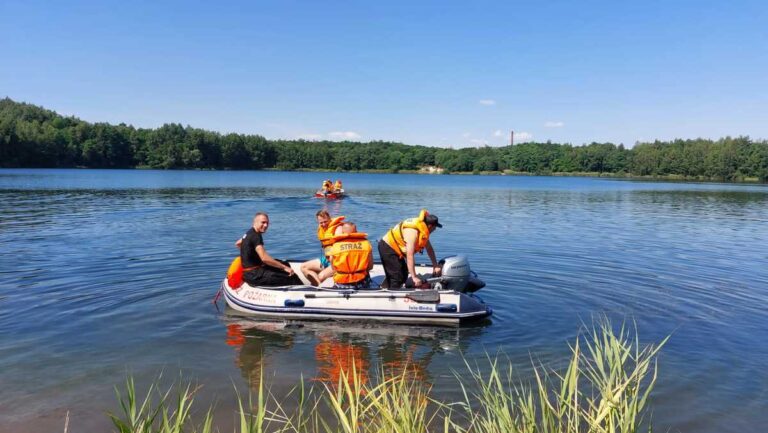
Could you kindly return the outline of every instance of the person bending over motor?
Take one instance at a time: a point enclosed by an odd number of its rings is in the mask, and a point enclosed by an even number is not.
[[[254,217],[252,226],[245,234],[239,242],[241,260],[243,268],[243,280],[251,286],[276,286],[301,285],[301,281],[287,262],[275,259],[266,251],[263,240],[263,236],[269,227],[269,218],[266,213],[258,212]]]
[[[355,223],[345,222],[342,227],[342,234],[333,237],[334,242],[329,254],[333,272],[334,286],[338,288],[348,288],[352,289],[369,288],[371,284],[369,273],[373,266],[372,247],[365,233],[358,233]]]
[[[433,267],[433,275],[438,276],[441,270],[436,259],[435,253],[429,239],[431,233],[438,227],[442,227],[436,215],[431,215],[423,208],[418,217],[406,219],[390,229],[378,243],[378,248],[385,274],[385,278],[380,287],[396,289],[403,286],[410,272],[414,286],[420,288],[425,282],[415,272],[414,253],[426,250]]]
[[[331,276],[333,272],[330,268],[330,263],[327,257],[333,243],[333,236],[342,234],[342,224],[345,217],[340,215],[332,219],[327,210],[321,210],[316,213],[316,217],[318,225],[317,232],[317,237],[321,244],[322,251],[319,258],[302,263],[301,268],[302,273],[307,277],[313,285],[318,285],[323,281]]]

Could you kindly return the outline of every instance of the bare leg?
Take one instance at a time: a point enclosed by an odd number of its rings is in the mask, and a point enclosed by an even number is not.
[[[305,271],[304,274],[306,278],[310,281],[311,285],[315,286],[319,286],[320,282],[319,277],[317,273],[313,271]]]
[[[313,285],[319,285],[320,281],[318,277],[318,272],[322,271],[322,266],[319,259],[314,259],[303,263],[302,262],[301,269],[302,272]]]
[[[320,284],[328,278],[332,277],[334,273],[333,267],[329,266],[321,271],[317,276],[319,282],[318,285]]]

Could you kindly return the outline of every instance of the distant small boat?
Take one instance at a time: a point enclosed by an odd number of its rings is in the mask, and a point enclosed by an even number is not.
[[[345,196],[344,189],[343,189],[329,193],[324,193],[321,191],[316,191],[314,195],[314,197],[318,198],[333,199],[340,199],[344,197]]]
[[[435,325],[457,325],[486,318],[492,315],[492,309],[473,293],[486,285],[470,270],[468,260],[462,256],[451,256],[443,260],[443,272],[441,276],[427,279],[431,286],[430,290],[402,289],[346,289],[334,288],[332,279],[328,279],[319,287],[310,285],[301,272],[301,261],[289,261],[290,265],[305,284],[294,286],[272,287],[255,287],[244,283],[238,288],[230,287],[226,277],[220,286],[228,306],[241,313],[286,319],[343,320],[358,320],[382,322],[396,322],[414,325],[418,324]],[[375,264],[370,274],[375,287],[383,280],[384,274],[382,264]],[[431,272],[431,267],[417,264],[416,271],[422,275]]]

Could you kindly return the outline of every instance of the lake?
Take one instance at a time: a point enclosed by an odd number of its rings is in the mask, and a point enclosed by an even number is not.
[[[768,188],[763,185],[646,182],[564,177],[478,176],[268,172],[3,169],[0,178],[0,432],[62,431],[67,411],[70,431],[86,433],[112,430],[105,412],[118,410],[113,388],[131,374],[143,386],[161,373],[172,381],[180,372],[204,386],[200,404],[215,400],[225,419],[232,420],[233,387],[257,386],[261,368],[276,395],[287,391],[303,377],[313,384],[334,379],[334,353],[353,354],[372,376],[380,365],[409,366],[434,387],[436,397],[461,398],[454,371],[462,371],[463,361],[501,352],[512,360],[522,381],[530,379],[531,359],[555,366],[569,357],[568,343],[596,318],[607,315],[616,325],[635,322],[642,343],[655,343],[672,334],[659,359],[659,377],[652,401],[654,426],[658,431],[687,432],[762,431],[768,420]],[[258,210],[268,212],[272,221],[264,242],[273,257],[311,259],[319,253],[314,212],[323,208],[354,221],[374,239],[403,218],[415,216],[422,207],[439,216],[443,227],[431,237],[438,256],[464,253],[487,286],[479,293],[494,309],[492,320],[472,327],[442,328],[331,322],[281,322],[238,318],[210,303],[232,258],[239,254],[234,245]],[[337,202],[311,198],[323,179],[342,177],[349,197]]]

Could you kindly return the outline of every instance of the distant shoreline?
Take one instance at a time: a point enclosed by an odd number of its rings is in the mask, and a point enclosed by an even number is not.
[[[762,182],[756,177],[744,177],[733,180],[700,176],[662,175],[635,175],[628,173],[588,172],[546,172],[540,173],[520,172],[508,170],[502,171],[472,171],[432,173],[421,170],[391,170],[381,169],[345,170],[306,168],[285,169],[277,168],[247,169],[217,168],[181,168],[167,169],[144,166],[131,167],[99,168],[79,166],[81,167],[4,167],[0,169],[19,169],[44,170],[51,169],[74,170],[147,170],[170,171],[214,171],[227,172],[250,171],[277,172],[339,173],[388,174],[413,174],[429,176],[454,175],[463,176],[495,176],[562,177],[608,178],[622,180],[673,182],[699,182],[714,183],[768,185],[768,182]]]
[[[420,170],[386,170],[382,169],[350,170],[343,171],[331,169],[290,169],[266,168],[257,171],[311,172],[357,173],[380,174],[414,174],[431,176],[450,175],[473,176],[516,176],[545,177],[549,176],[560,177],[578,177],[611,178],[628,180],[661,181],[708,182],[740,184],[768,184],[768,182],[762,182],[756,177],[745,177],[735,180],[727,180],[715,178],[709,178],[702,176],[662,175],[635,175],[627,173],[589,172],[567,172],[535,173],[506,170],[502,171],[456,172],[431,173]],[[220,171],[246,171],[248,170],[213,169]]]
[[[221,133],[172,123],[153,129],[136,128],[126,124],[88,123],[74,117],[65,117],[44,108],[4,98],[0,103],[0,167],[60,167],[181,169],[335,171],[375,173],[484,174],[510,174],[601,177],[681,181],[704,181],[746,183],[768,182],[768,140],[753,140],[746,136],[724,137],[717,140],[698,138],[666,141],[640,142],[628,149],[622,144],[593,142],[575,146],[569,143],[527,142],[499,147],[440,148],[386,141],[308,141],[300,139],[270,139],[252,134]]]

